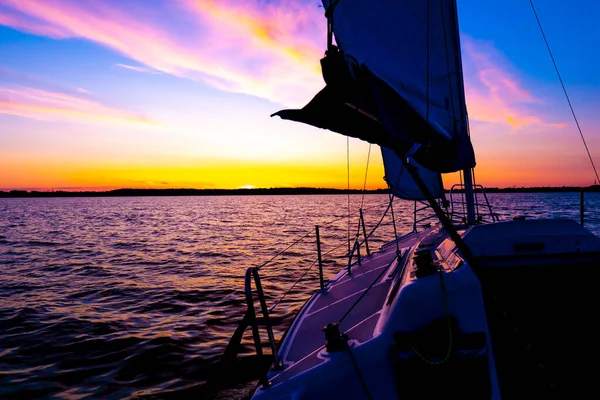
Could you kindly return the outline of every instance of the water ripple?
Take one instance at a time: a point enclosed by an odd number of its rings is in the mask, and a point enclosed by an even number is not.
[[[341,217],[347,210],[347,196],[250,196],[246,197],[179,197],[0,199],[0,298],[0,398],[118,399],[143,397],[160,398],[203,398],[206,381],[216,374],[214,366],[245,311],[243,279],[246,268],[262,264],[305,234],[310,234],[261,270],[268,304],[273,305],[316,260],[314,226],[320,224],[325,276],[330,277],[345,265],[345,246],[337,247],[348,235],[347,219]],[[578,193],[558,194],[505,194],[489,195],[493,203],[533,218],[551,216],[579,219]],[[281,336],[297,311],[319,283],[313,270],[278,306],[273,315],[276,337]],[[242,343],[240,366],[232,376],[240,377],[234,386],[254,376],[259,362],[252,355],[251,337],[246,337]],[[387,195],[367,195],[364,207],[368,231],[376,224],[387,203]],[[412,203],[398,202],[394,204],[399,234],[411,229]],[[600,203],[600,196],[591,193],[586,200],[587,222],[598,235],[600,220],[594,212]],[[394,228],[390,220],[385,220],[381,232],[370,238],[370,248],[375,249]],[[351,196],[353,212],[357,212],[363,196]],[[353,219],[351,230],[357,228]]]

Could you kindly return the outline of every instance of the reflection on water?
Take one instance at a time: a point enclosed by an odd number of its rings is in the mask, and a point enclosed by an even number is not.
[[[269,305],[273,305],[316,259],[314,225],[320,225],[325,274],[330,277],[347,263],[345,238],[356,235],[358,218],[352,218],[350,228],[346,217],[347,196],[307,196],[74,198],[0,199],[0,398],[123,398],[154,394],[159,398],[181,395],[202,396],[203,386],[244,311],[243,278],[246,267],[261,264],[294,242],[299,241],[262,270]],[[579,219],[579,197],[577,193],[537,194],[492,194],[488,196],[501,213],[537,218],[550,216]],[[281,336],[294,314],[318,285],[318,278],[314,267],[302,282],[275,308],[276,335]],[[351,199],[353,213],[364,203],[367,231],[374,226],[387,206],[387,195],[353,195]],[[399,234],[412,229],[412,203],[397,201],[394,207]],[[600,195],[588,194],[586,200],[586,225],[598,235],[600,225],[596,211]],[[394,234],[390,218],[386,217],[382,227],[369,243],[373,250]],[[246,339],[243,353],[250,361],[251,343]]]

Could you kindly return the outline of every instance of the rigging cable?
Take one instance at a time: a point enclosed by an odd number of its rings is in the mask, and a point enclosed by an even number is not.
[[[368,151],[366,167],[364,183],[363,188],[363,193],[361,203],[361,207],[360,207],[362,210],[364,203],[364,199],[366,188],[367,179],[368,173],[368,169],[370,161],[371,146],[372,146],[370,142]]]
[[[350,204],[350,172],[349,165],[350,167],[349,152],[349,138],[347,135],[347,233],[348,249],[348,253],[349,255],[351,251],[350,246],[350,211],[351,213]]]
[[[600,178],[597,171],[583,134],[574,110],[569,97],[564,83],[560,74],[552,52],[538,16],[534,5],[533,0],[529,0],[531,6],[538,25],[550,56],[564,93],[572,114],[582,140],[595,175],[597,180],[600,181]]]
[[[477,185],[475,175],[475,168],[471,169],[472,180],[473,188],[473,192],[476,210],[476,216],[478,217],[480,216],[479,209],[479,201],[478,199],[476,189],[477,191]],[[481,191],[483,194],[483,187]]]
[[[390,204],[391,216],[393,224],[394,233],[395,239],[395,244],[398,257],[400,254],[400,250],[398,241],[399,241],[395,218],[393,207],[393,201],[394,197],[392,193],[389,193]]]

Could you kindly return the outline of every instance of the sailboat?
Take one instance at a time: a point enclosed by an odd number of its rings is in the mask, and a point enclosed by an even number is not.
[[[248,310],[231,343],[238,343],[244,330],[251,326],[257,353],[262,356],[262,342],[259,329],[265,328],[274,360],[255,391],[253,399],[396,399],[460,398],[467,399],[580,398],[596,391],[596,361],[600,355],[596,318],[600,301],[596,295],[600,276],[600,239],[575,221],[563,219],[523,219],[499,220],[489,207],[477,207],[477,188],[473,181],[475,157],[470,137],[464,90],[456,1],[452,0],[322,0],[328,25],[327,50],[321,64],[326,85],[303,109],[278,111],[274,116],[315,126],[381,146],[387,182],[393,197],[426,202],[436,214],[439,223],[392,240],[377,251],[360,254],[361,242],[357,239],[350,255],[355,261],[327,282],[323,281],[298,314],[281,341],[276,343],[257,267],[249,268],[245,276]],[[446,200],[441,175],[459,171],[465,183],[459,188],[465,212],[452,208]]]

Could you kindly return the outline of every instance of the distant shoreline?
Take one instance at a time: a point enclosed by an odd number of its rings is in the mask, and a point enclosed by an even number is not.
[[[117,197],[150,196],[236,196],[259,195],[314,195],[337,194],[388,194],[388,189],[362,190],[356,189],[308,188],[300,188],[268,188],[246,189],[129,189],[125,188],[106,191],[31,191],[22,190],[0,191],[0,198],[60,197]],[[557,187],[485,188],[486,193],[518,193],[561,192],[600,192],[600,184],[586,187],[565,186]]]

